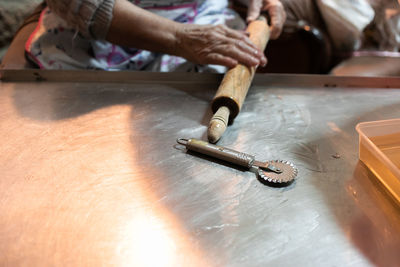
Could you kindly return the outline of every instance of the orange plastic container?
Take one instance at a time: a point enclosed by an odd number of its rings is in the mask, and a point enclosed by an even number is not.
[[[359,134],[359,158],[375,175],[387,189],[398,203],[400,203],[400,119],[393,119],[391,120],[376,121],[370,122],[365,122],[357,124],[356,129]]]

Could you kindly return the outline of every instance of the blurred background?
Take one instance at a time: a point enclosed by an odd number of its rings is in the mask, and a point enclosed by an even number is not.
[[[12,40],[13,36],[23,22],[26,17],[33,12],[34,8],[42,1],[40,0],[1,0],[0,3],[0,60],[4,55],[8,47]]]
[[[265,52],[268,59],[268,65],[263,68],[259,68],[257,72],[268,73],[332,74],[337,75],[378,76],[400,76],[400,9],[398,0],[281,0],[287,13],[287,20],[282,33],[279,39],[270,41]],[[14,36],[27,17],[31,17],[35,8],[44,0],[0,0],[0,64]],[[246,7],[241,4],[239,0],[232,0],[230,7],[242,16],[246,17]],[[23,48],[24,42],[20,41],[18,51],[12,58],[21,57],[24,61]],[[37,11],[36,20],[39,14]]]

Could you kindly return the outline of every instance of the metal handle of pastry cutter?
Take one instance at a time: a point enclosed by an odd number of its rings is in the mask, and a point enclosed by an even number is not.
[[[255,160],[255,156],[240,152],[227,148],[211,144],[207,142],[201,140],[195,139],[179,139],[176,141],[180,144],[186,146],[190,150],[203,154],[210,156],[248,168],[252,167]]]
[[[253,166],[263,169],[267,171],[278,173],[278,174],[282,172],[280,169],[272,165],[267,162],[260,162],[255,160],[255,156],[216,145],[214,145],[204,141],[196,139],[179,139],[176,141],[180,144],[186,146],[190,150],[210,156],[232,163],[241,166],[246,167],[249,169]]]

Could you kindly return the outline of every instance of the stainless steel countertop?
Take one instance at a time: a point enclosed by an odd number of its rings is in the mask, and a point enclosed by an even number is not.
[[[176,138],[205,138],[208,120],[211,116],[210,103],[221,77],[217,75],[174,75],[85,72],[59,72],[54,76],[44,71],[34,75],[39,82],[32,82],[20,77],[33,77],[31,72],[8,72],[16,81],[4,74],[0,87],[0,266],[318,266],[398,266],[400,262],[400,210],[369,171],[358,159],[358,137],[354,126],[359,122],[400,117],[400,90],[378,87],[398,87],[399,79],[374,79],[313,76],[258,75],[239,115],[218,144],[255,155],[260,159],[288,159],[299,167],[298,179],[287,188],[273,188],[261,184],[254,174],[215,160],[189,153],[175,143]]]

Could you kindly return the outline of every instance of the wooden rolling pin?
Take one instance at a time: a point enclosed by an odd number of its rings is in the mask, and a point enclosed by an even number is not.
[[[212,102],[212,109],[214,114],[210,121],[208,129],[208,140],[212,143],[216,143],[225,131],[229,122],[231,122],[238,114],[245,99],[255,73],[255,67],[250,68],[239,63],[237,66],[229,70],[225,75]],[[265,16],[261,16],[257,19],[249,24],[247,30],[250,34],[249,39],[263,52],[269,39],[269,28]]]

